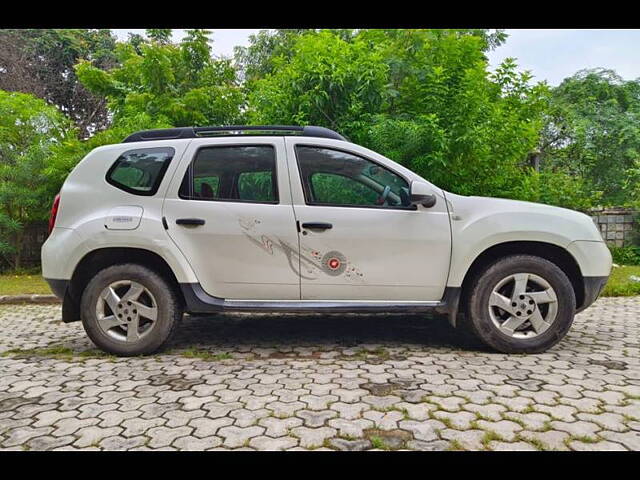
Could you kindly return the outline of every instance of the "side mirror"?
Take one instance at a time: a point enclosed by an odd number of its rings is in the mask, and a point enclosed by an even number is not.
[[[410,186],[410,205],[416,205],[420,204],[428,208],[433,207],[436,203],[437,198],[430,187],[426,183],[418,181],[413,181]]]

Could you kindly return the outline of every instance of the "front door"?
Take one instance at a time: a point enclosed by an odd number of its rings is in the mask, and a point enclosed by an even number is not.
[[[299,279],[297,269],[298,239],[290,194],[284,140],[280,138],[218,138],[213,142],[207,139],[196,139],[191,142],[175,175],[163,207],[169,235],[188,260],[204,290],[210,295],[226,299],[243,300],[300,300]]]
[[[331,141],[287,139],[287,150],[295,215],[299,225],[301,296],[303,300],[424,301],[438,301],[442,298],[448,274],[451,244],[448,211],[442,196],[432,208],[402,206],[407,204],[410,181],[420,178],[387,159],[355,145],[346,150],[332,146]]]

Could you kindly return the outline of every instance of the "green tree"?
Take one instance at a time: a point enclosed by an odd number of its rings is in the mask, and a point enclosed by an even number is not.
[[[146,32],[148,37],[153,41],[163,44],[167,44],[171,42],[172,34],[172,29],[147,29]]]
[[[255,123],[317,124],[340,130],[353,140],[396,160],[443,187],[457,193],[526,198],[528,190],[522,190],[522,179],[530,173],[525,168],[527,156],[537,145],[548,88],[543,84],[532,85],[528,72],[518,72],[514,60],[507,60],[493,74],[488,71],[486,52],[504,40],[504,34],[477,30],[361,30],[350,35],[340,35],[332,31],[308,32],[296,38],[291,50],[270,60],[273,70],[254,82],[249,96],[250,118]]]
[[[336,129],[360,120],[365,115],[379,110],[384,99],[384,89],[387,73],[387,68],[380,53],[375,49],[370,49],[366,43],[359,41],[348,42],[328,30],[312,34],[304,34],[297,39],[291,59],[284,55],[273,58],[274,72],[256,81],[249,97],[250,112],[249,117],[253,123],[317,124]]]
[[[105,71],[88,61],[81,61],[75,68],[81,82],[91,91],[108,99],[108,105],[116,124],[123,119],[136,117],[142,114],[147,115],[159,122],[174,126],[233,124],[241,121],[244,96],[237,80],[234,68],[229,59],[212,59],[207,30],[189,30],[185,38],[178,44],[158,40],[164,36],[153,32],[151,42],[145,39],[116,44],[115,53],[119,66]]]
[[[12,30],[0,30],[0,89],[29,93],[44,99],[49,103],[56,106],[75,123],[81,136],[86,138],[96,131],[105,128],[109,122],[105,99],[90,92],[78,81],[73,66],[81,59],[89,60],[99,68],[109,68],[115,65],[116,59],[113,53],[116,41],[109,30],[81,29],[30,29]]]
[[[280,29],[276,30],[261,30],[256,34],[249,35],[249,46],[235,46],[234,53],[235,62],[238,67],[240,76],[248,86],[254,81],[259,79],[273,72],[275,67],[274,59],[280,57],[287,59],[291,57],[293,53],[294,44],[301,35],[311,32],[315,32],[315,30],[299,29]]]
[[[109,128],[100,132],[85,140],[79,139],[76,130],[72,129],[66,131],[64,136],[50,148],[50,153],[45,170],[46,180],[52,191],[58,191],[71,171],[79,161],[95,148],[104,145],[119,143],[133,132],[143,130],[159,128],[168,128],[172,126],[163,117],[155,118],[143,112],[134,116],[121,118]]]
[[[542,165],[551,168],[560,168],[587,181],[592,192],[601,194],[605,204],[623,204],[640,200],[640,90],[640,80],[625,81],[610,69],[580,70],[573,76],[566,79],[552,91],[550,106],[540,145]]]
[[[60,142],[69,126],[68,120],[54,107],[31,95],[0,90],[0,255],[6,263],[16,270],[22,267],[23,228],[26,223],[46,219],[56,187],[50,180],[45,173],[52,146]]]

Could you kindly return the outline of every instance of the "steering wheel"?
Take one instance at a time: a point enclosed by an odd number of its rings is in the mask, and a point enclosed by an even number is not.
[[[378,199],[377,202],[378,205],[385,205],[388,196],[391,191],[391,187],[387,185],[384,189],[381,195]]]

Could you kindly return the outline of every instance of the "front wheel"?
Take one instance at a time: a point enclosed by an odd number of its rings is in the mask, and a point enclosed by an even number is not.
[[[165,279],[152,270],[137,264],[124,264],[110,267],[99,272],[86,287],[81,299],[81,317],[83,326],[87,334],[96,345],[106,352],[121,356],[128,356],[149,354],[158,350],[169,341],[183,314],[174,291]]]
[[[576,308],[575,294],[571,283],[563,271],[556,265],[542,258],[529,255],[512,255],[504,258],[494,263],[474,279],[469,296],[465,320],[469,329],[486,344],[501,352],[508,353],[540,353],[552,347],[565,336],[572,324]]]

